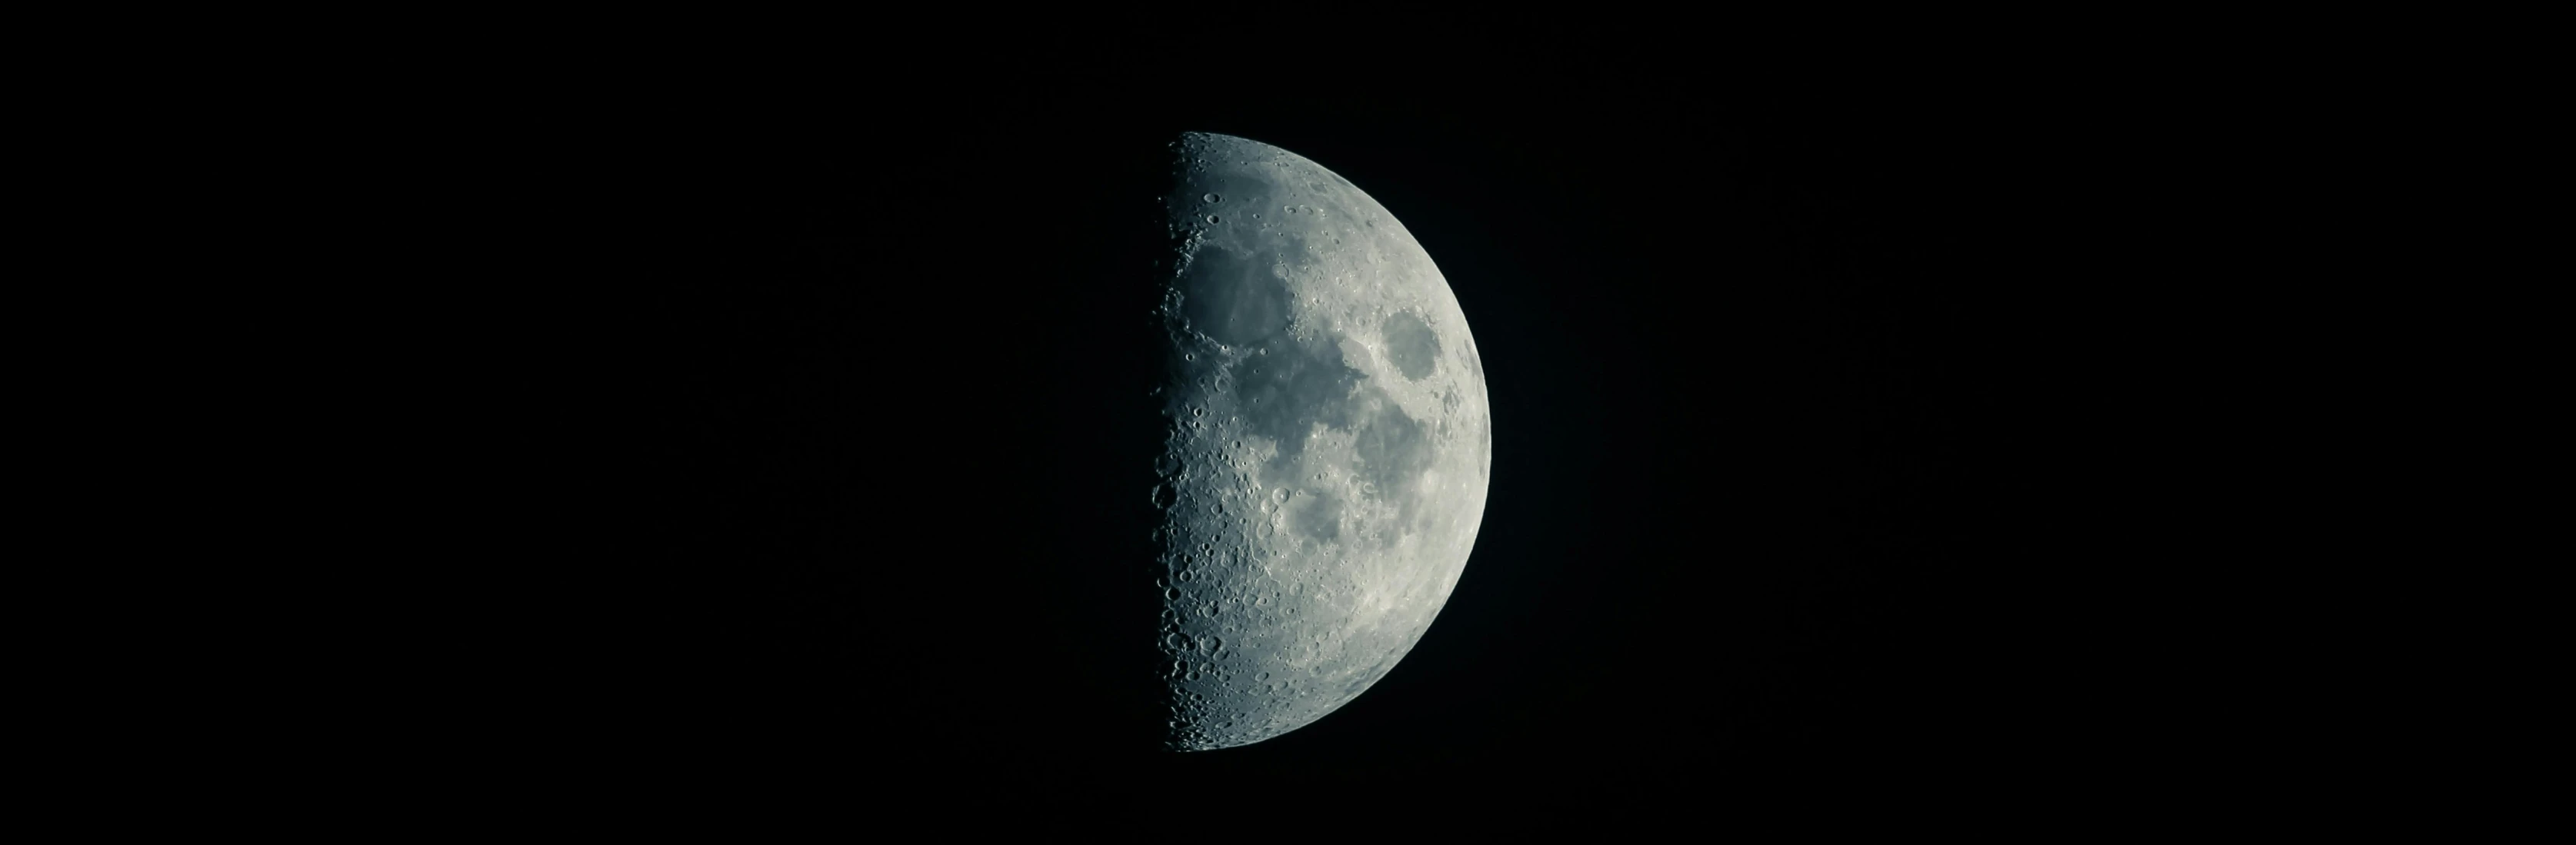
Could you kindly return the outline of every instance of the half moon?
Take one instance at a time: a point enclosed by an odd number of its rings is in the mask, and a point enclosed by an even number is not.
[[[1354,699],[1392,669],[1424,635],[1462,575],[1481,522],[1491,466],[1491,428],[1484,376],[1474,341],[1454,293],[1425,250],[1391,214],[1350,182],[1294,152],[1232,136],[1190,132],[1174,143],[1173,187],[1163,199],[1173,247],[1158,311],[1170,354],[1159,385],[1166,430],[1157,464],[1159,635],[1167,708],[1165,744],[1176,750],[1216,749],[1258,742],[1309,724]]]

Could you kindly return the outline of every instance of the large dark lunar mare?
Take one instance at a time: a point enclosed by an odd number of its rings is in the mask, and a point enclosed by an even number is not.
[[[1245,256],[1221,248],[1197,254],[1179,280],[1188,321],[1217,342],[1230,345],[1249,345],[1264,342],[1286,330],[1291,306],[1286,285],[1270,269],[1280,258],[1275,252],[1264,251]]]

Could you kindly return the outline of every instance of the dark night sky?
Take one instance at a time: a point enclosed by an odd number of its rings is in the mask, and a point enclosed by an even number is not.
[[[594,114],[625,181],[597,250],[613,268],[583,332],[574,394],[605,466],[574,495],[590,535],[565,556],[585,598],[566,613],[561,747],[584,767],[646,780],[781,779],[827,795],[887,776],[924,795],[983,794],[1001,805],[1139,809],[1196,790],[1484,785],[1563,800],[1690,805],[1727,778],[1874,779],[2054,791],[2119,766],[2137,740],[2107,645],[2126,539],[2102,534],[2104,377],[2096,350],[2106,296],[2130,271],[2106,244],[2119,131],[2040,92],[1892,91],[1811,100],[1666,79],[1389,86],[1370,94],[1211,95],[1110,85],[1071,74],[974,89],[882,80],[837,98],[758,98],[686,87]],[[1098,595],[1147,492],[1122,486],[1127,415],[1148,277],[1125,238],[1157,189],[1134,172],[1170,134],[1195,128],[1273,142],[1349,177],[1412,230],[1450,280],[1485,358],[1496,430],[1491,498],[1464,578],[1425,639],[1384,682],[1324,721],[1257,746],[1191,756],[1132,750],[1098,643],[1117,604]]]

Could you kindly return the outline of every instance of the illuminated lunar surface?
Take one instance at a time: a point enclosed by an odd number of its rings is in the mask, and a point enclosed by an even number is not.
[[[1491,428],[1483,370],[1460,305],[1426,251],[1383,207],[1345,179],[1298,155],[1257,141],[1190,132],[1174,145],[1177,186],[1163,201],[1177,252],[1168,264],[1160,313],[1170,359],[1157,391],[1167,425],[1153,497],[1159,513],[1162,669],[1168,690],[1167,746],[1180,750],[1217,749],[1262,741],[1306,725],[1351,701],[1390,671],[1424,635],[1463,573],[1479,528],[1491,471]]]

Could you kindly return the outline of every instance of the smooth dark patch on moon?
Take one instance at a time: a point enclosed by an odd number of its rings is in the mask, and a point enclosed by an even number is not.
[[[1299,461],[1316,426],[1349,433],[1358,461],[1358,480],[1389,501],[1398,503],[1399,515],[1409,518],[1415,511],[1414,493],[1419,478],[1437,458],[1428,430],[1382,390],[1365,384],[1366,374],[1348,365],[1336,343],[1303,342],[1282,331],[1266,336],[1226,372],[1250,432],[1274,440],[1278,449],[1261,470],[1265,485],[1304,488],[1295,477]],[[1231,316],[1260,315],[1259,306],[1241,308],[1229,302],[1219,313]],[[1278,279],[1261,273],[1260,280],[1275,284]],[[1210,280],[1229,276],[1212,274]],[[1250,282],[1254,277],[1234,276]],[[1218,272],[1232,273],[1221,265]],[[1213,294],[1204,300],[1219,301]]]
[[[1217,196],[1218,200],[1211,203],[1202,196],[1181,195],[1182,200],[1196,203],[1194,214],[1199,215],[1251,214],[1260,213],[1272,205],[1275,188],[1269,181],[1253,174],[1221,173],[1200,173],[1195,180],[1200,189]]]
[[[1285,331],[1290,310],[1290,295],[1285,282],[1272,271],[1276,261],[1267,253],[1246,257],[1224,249],[1209,248],[1199,252],[1181,280],[1184,314],[1193,328],[1228,346],[1247,346]]]
[[[1327,343],[1302,343],[1285,334],[1273,336],[1231,368],[1229,375],[1251,432],[1278,443],[1277,455],[1264,467],[1263,483],[1273,486],[1291,486],[1296,464],[1316,423],[1333,428],[1349,427],[1348,400],[1364,374],[1346,364],[1338,347]]]
[[[1339,501],[1327,495],[1315,494],[1299,494],[1291,511],[1291,529],[1321,543],[1338,539],[1341,508]]]
[[[1417,480],[1433,463],[1434,455],[1428,434],[1423,425],[1408,415],[1382,391],[1372,387],[1364,389],[1358,405],[1365,409],[1363,419],[1355,428],[1354,449],[1359,459],[1361,480],[1372,487],[1380,499],[1396,503],[1401,522],[1409,527],[1418,505],[1414,494]],[[1395,538],[1391,536],[1385,539],[1391,544]]]
[[[1409,312],[1398,312],[1388,317],[1383,328],[1383,335],[1390,360],[1407,379],[1417,381],[1431,374],[1440,351],[1440,347],[1435,333],[1417,316]]]

